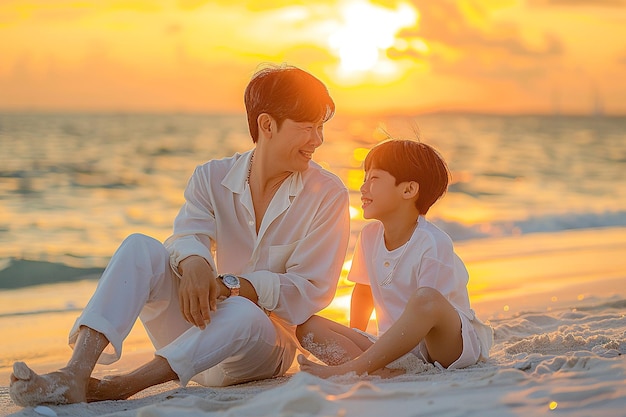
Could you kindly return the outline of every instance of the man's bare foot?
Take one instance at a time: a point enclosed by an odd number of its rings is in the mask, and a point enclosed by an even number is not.
[[[81,385],[72,373],[63,369],[58,371],[43,375],[39,375],[32,371],[24,362],[15,362],[13,368],[13,372],[10,378],[10,383],[9,394],[15,404],[23,407],[44,404],[66,404],[77,403],[86,401],[86,387]]]

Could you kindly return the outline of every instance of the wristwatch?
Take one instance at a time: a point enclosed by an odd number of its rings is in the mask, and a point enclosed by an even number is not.
[[[238,277],[234,275],[230,274],[223,274],[225,275],[220,275],[219,277],[227,288],[230,289],[230,296],[238,296],[240,292],[240,281]]]

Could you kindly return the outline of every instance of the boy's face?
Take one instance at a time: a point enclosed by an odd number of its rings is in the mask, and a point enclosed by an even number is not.
[[[365,172],[365,180],[360,189],[361,193],[363,216],[366,219],[376,219],[382,221],[389,217],[393,216],[399,204],[403,201],[402,183],[396,185],[396,179],[389,172],[372,167],[371,169]]]

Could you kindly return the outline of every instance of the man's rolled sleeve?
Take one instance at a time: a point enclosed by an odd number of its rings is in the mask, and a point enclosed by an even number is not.
[[[209,249],[203,244],[193,235],[177,237],[172,237],[165,242],[165,245],[170,254],[170,264],[172,269],[177,276],[181,278],[178,269],[180,262],[189,257],[195,255],[203,257],[209,264],[214,271],[217,271],[214,260]]]
[[[277,307],[280,291],[280,279],[278,274],[269,271],[261,270],[242,274],[241,277],[249,281],[256,290],[258,298],[257,304],[261,307],[268,311],[272,311]]]

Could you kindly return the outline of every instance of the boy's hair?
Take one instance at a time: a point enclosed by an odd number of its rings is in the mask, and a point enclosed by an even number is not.
[[[425,215],[433,204],[446,193],[450,175],[446,162],[436,149],[419,141],[392,139],[381,143],[372,148],[366,157],[364,163],[365,172],[371,169],[378,169],[386,171],[396,179],[396,185],[406,181],[414,181],[419,183],[419,192],[415,204],[421,215]]]
[[[290,119],[298,122],[327,121],[335,114],[335,105],[325,85],[317,78],[305,71],[293,66],[285,65],[271,65],[261,69],[254,74],[245,91],[244,100],[250,133],[254,143],[258,140],[258,128],[257,119],[260,114],[267,113],[276,120],[279,128],[285,119]]]

